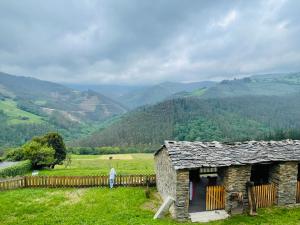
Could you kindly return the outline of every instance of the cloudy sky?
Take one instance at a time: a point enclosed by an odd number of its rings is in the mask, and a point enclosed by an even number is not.
[[[37,78],[59,82],[94,84],[98,83],[123,84],[150,84],[165,81],[187,81],[218,80],[258,73],[300,71],[300,1],[296,0],[237,1],[163,0],[103,0],[44,0],[0,0],[0,71],[20,75],[32,76]]]

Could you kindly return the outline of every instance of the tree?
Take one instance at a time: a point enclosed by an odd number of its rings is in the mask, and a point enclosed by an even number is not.
[[[62,164],[66,156],[66,148],[62,138],[58,133],[49,133],[43,136],[36,137],[24,144],[22,147],[10,150],[6,155],[6,159],[11,160],[17,161],[24,160],[31,160],[33,168],[39,168],[47,166],[53,168],[57,164]]]
[[[22,148],[13,148],[15,149],[11,149],[7,150],[6,155],[5,153],[5,158],[6,160],[15,161],[20,161],[24,159],[24,155],[23,150]]]
[[[63,140],[62,136],[55,132],[51,132],[41,137],[37,137],[32,140],[34,140],[41,143],[42,145],[46,145],[49,147],[54,149],[55,150],[54,159],[55,159],[52,165],[51,166],[53,169],[56,164],[62,164],[66,157],[66,147]]]
[[[55,151],[53,148],[46,145],[43,145],[39,142],[35,141],[31,141],[29,142],[28,142],[22,146],[24,157],[24,159],[28,159],[31,160],[31,161],[33,168],[40,168],[46,166],[52,166],[55,161],[54,154],[55,156]]]
[[[71,165],[72,161],[71,154],[67,154],[65,159],[63,163],[64,163],[65,168],[69,167]]]

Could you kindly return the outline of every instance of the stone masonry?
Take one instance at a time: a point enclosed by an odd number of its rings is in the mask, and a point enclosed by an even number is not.
[[[246,184],[250,180],[251,172],[251,167],[250,165],[247,165],[243,166],[234,166],[222,168],[219,169],[220,173],[220,176],[224,178],[223,179],[222,182],[225,188],[225,209],[227,212],[231,212],[232,208],[232,203],[231,198],[232,194],[237,193],[242,193],[243,197],[244,209],[247,207],[248,203]]]
[[[296,187],[297,183],[298,167],[298,162],[283,162],[273,165],[270,171],[270,178],[269,182],[275,184],[275,185],[277,189],[277,204],[281,206],[284,205],[291,204],[295,204],[296,202]]]
[[[178,170],[177,173],[176,193],[175,212],[176,218],[177,220],[182,221],[187,220],[189,217],[188,208],[189,210],[189,171],[187,170]]]
[[[264,163],[270,164],[269,177],[269,183],[275,184],[277,191],[277,205],[296,204],[296,188],[298,172],[298,165],[300,161],[300,141],[285,140],[277,142],[273,141],[267,142],[262,141],[258,142],[254,141],[230,143],[208,142],[187,142],[165,141],[165,143],[155,154],[156,173],[157,189],[164,200],[169,196],[176,200],[170,209],[171,215],[178,220],[183,221],[189,219],[189,170],[206,167],[217,168],[221,183],[225,188],[225,210],[230,213],[241,213],[248,208],[248,200],[246,183],[250,181],[252,165]]]
[[[155,157],[155,162],[156,166],[155,171],[156,169],[156,179],[157,189],[164,201],[168,196],[169,196],[175,199],[176,199],[176,188],[177,182],[176,184],[177,177],[176,172],[171,163],[167,153],[164,149]],[[174,205],[170,207],[170,212],[173,217],[175,217],[175,212]]]

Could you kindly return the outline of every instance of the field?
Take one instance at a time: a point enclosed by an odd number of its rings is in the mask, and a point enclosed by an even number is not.
[[[58,188],[48,189],[44,188],[22,189],[0,192],[0,223],[4,225],[23,225],[27,224],[38,225],[46,224],[49,225],[60,224],[73,225],[82,224],[87,225],[91,224],[112,225],[132,225],[143,224],[147,225],[151,224],[156,225],[189,225],[193,224],[189,222],[183,223],[178,223],[168,217],[160,220],[152,220],[153,216],[161,203],[155,188],[151,188],[151,199],[145,198],[145,188],[137,187],[119,187],[111,190],[107,188],[68,188],[62,189]],[[153,154],[121,154],[119,155],[72,155],[72,163],[71,167],[65,169],[63,165],[57,167],[53,170],[42,170],[39,174],[46,175],[88,175],[107,174],[111,166],[115,167],[118,174],[123,174],[154,173],[153,166],[154,168]],[[300,224],[300,207],[296,208],[271,208],[259,210],[259,215],[255,217],[251,217],[247,215],[234,216],[227,220],[208,223],[208,225],[232,225],[253,224],[291,225]]]
[[[16,103],[14,101],[8,100],[2,101],[4,100],[0,100],[0,110],[1,110],[6,114],[7,114],[9,118],[8,121],[9,124],[31,123],[39,123],[43,122],[41,117],[38,116],[28,112],[22,110],[18,108],[17,107]]]
[[[153,154],[115,154],[113,155],[71,155],[72,161],[71,166],[67,168],[63,165],[59,165],[55,166],[55,169],[46,169],[39,172],[39,175],[64,175],[68,176],[75,175],[85,175],[83,176],[92,175],[107,175],[109,172],[111,167],[114,167],[118,175],[133,174],[154,174],[154,165]],[[110,156],[113,159],[109,159]]]
[[[12,191],[0,192],[0,220],[2,225],[23,225],[27,224],[38,225],[66,224],[70,225],[81,224],[87,225],[91,224],[112,225],[122,225],[153,224],[161,225],[180,224],[185,225],[193,223],[178,223],[168,218],[160,220],[153,220],[152,217],[159,204],[155,191],[153,188],[151,199],[146,199],[143,188],[118,188],[111,190],[107,188],[91,188],[89,189],[21,189]],[[259,210],[259,215],[255,217],[244,215],[234,216],[227,220],[206,224],[209,225],[233,225],[252,224],[279,225],[283,224],[288,225],[293,225],[300,224],[300,208],[287,209],[285,208],[272,208],[270,209]]]

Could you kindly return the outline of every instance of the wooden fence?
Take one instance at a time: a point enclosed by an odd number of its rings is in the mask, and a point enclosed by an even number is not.
[[[0,180],[0,191],[3,190],[7,190],[21,188],[25,186],[25,181],[24,177],[17,177],[13,178]]]
[[[225,191],[224,186],[207,186],[206,189],[206,210],[210,210],[223,209],[225,208]]]
[[[0,190],[4,190],[20,188],[25,187],[31,188],[40,187],[52,188],[65,187],[76,187],[80,188],[89,187],[101,187],[109,185],[109,176],[26,176],[22,177],[10,179],[0,180]],[[114,186],[155,186],[156,182],[156,175],[122,175],[120,176],[116,176],[115,182]]]
[[[299,203],[300,203],[300,181],[297,182],[296,196],[296,202]]]
[[[259,208],[268,207],[274,205],[276,202],[276,188],[274,184],[268,184],[264,185],[258,185],[253,187],[254,197],[255,195],[256,207]]]

